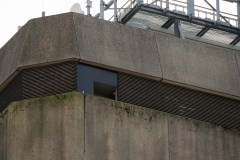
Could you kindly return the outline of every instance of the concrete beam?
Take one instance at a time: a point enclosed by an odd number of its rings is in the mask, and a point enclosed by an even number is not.
[[[236,96],[240,96],[240,90],[235,88],[240,88],[240,81],[237,63],[236,60],[235,55],[232,50],[217,47],[190,40],[183,40],[176,38],[172,36],[156,33],[157,44],[159,48],[159,55],[162,68],[163,75],[163,79],[170,81],[174,81],[180,83],[207,89]]]
[[[82,16],[78,14],[74,14],[74,21],[76,29],[77,41],[79,45],[79,50],[81,61],[87,61],[125,70],[155,77],[161,78],[162,76],[160,65],[158,58],[157,49],[155,41],[154,34],[147,31],[119,24],[120,23],[114,23],[90,17]]]

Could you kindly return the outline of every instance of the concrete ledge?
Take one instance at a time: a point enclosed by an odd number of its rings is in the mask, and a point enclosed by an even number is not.
[[[70,159],[103,160],[112,159],[116,160],[125,159],[137,159],[141,160],[152,159],[159,159],[168,160],[175,159],[182,160],[205,159],[216,159],[220,160],[233,159],[240,159],[240,138],[239,131],[227,130],[218,126],[211,124],[168,114],[141,107],[99,97],[74,92],[65,94],[26,100],[12,103],[0,117],[0,158],[4,160],[27,159]]]
[[[235,88],[240,88],[240,80],[237,63],[234,52],[231,50],[204,44],[199,42],[188,40],[184,40],[171,36],[163,34],[157,33],[156,34],[157,43],[159,48],[159,53],[162,69],[163,75],[163,79],[177,82],[211,90],[224,93],[235,96],[240,96],[240,90]]]
[[[151,76],[161,78],[162,76],[158,55],[157,47],[155,41],[154,34],[145,30],[140,30],[136,28],[127,26],[112,22],[97,19],[92,17],[86,16],[82,16],[78,14],[74,13],[74,23],[76,30],[77,40],[79,45],[79,49],[80,57],[82,61],[88,61],[93,63],[97,63],[101,65],[105,65],[126,70]]]

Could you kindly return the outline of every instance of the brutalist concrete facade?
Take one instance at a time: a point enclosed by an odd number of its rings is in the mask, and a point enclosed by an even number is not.
[[[119,71],[166,82],[220,95],[237,99],[240,99],[240,87],[239,58],[240,52],[236,47],[233,49],[226,48],[210,44],[203,43],[191,40],[182,40],[166,34],[140,29],[102,20],[87,16],[75,13],[64,14],[41,18],[31,20],[4,46],[0,49],[0,89],[2,90],[18,72],[18,71],[28,67],[37,66],[72,60],[117,71]]]
[[[0,116],[0,159],[6,160],[23,159],[159,159],[173,160],[178,159],[190,160],[195,159],[203,160],[208,159],[232,159],[236,160],[240,159],[240,140],[238,131],[230,130],[211,124],[171,115],[166,113],[106,99],[82,94],[72,93],[13,102]],[[0,91],[6,88],[9,83],[23,71],[30,68],[44,66],[66,62],[78,62],[125,74],[135,75],[160,82],[169,83],[233,99],[240,100],[240,49],[204,43],[188,39],[184,40],[176,38],[171,35],[152,31],[139,29],[74,13],[63,14],[31,20],[16,33],[0,50]],[[219,114],[224,114],[222,110]]]
[[[56,160],[60,159],[101,160],[108,160],[133,159],[144,160],[148,159],[155,160],[159,159],[166,160],[191,160],[195,159],[204,160],[212,159],[221,160],[236,160],[240,159],[240,136],[238,132],[229,130],[203,122],[188,119],[141,107],[99,97],[73,92],[64,94],[19,101],[11,104],[0,117],[0,156],[1,160],[37,159]]]

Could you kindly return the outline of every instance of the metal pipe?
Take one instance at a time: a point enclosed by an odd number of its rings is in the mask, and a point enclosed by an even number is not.
[[[169,0],[166,0],[166,10],[169,11]]]
[[[237,9],[238,23],[238,27],[240,30],[240,2],[237,2]]]
[[[42,17],[45,17],[45,11],[42,12]]]
[[[217,16],[217,22],[221,23],[220,22],[220,0],[216,0],[216,4]]]
[[[90,9],[92,6],[92,1],[91,0],[87,0],[87,15],[91,16],[89,15],[91,15],[90,10]]]
[[[100,19],[104,19],[104,4],[105,4],[103,0],[101,0],[100,3]]]
[[[114,0],[114,22],[118,22],[117,11],[117,0]]]
[[[194,15],[194,0],[187,0],[187,12],[189,17],[193,17]]]

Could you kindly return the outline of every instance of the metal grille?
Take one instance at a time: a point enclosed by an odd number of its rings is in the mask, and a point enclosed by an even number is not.
[[[220,42],[230,44],[237,36],[237,35],[227,32],[214,29],[210,29],[207,33],[204,34],[203,38],[204,38]]]
[[[63,63],[59,64],[33,68],[27,69],[22,71],[22,88],[23,98],[25,99],[37,97],[44,96],[59,94],[73,91],[77,91],[77,62],[66,62],[68,63]]]
[[[223,126],[223,127],[233,129],[240,129],[240,101],[235,100],[223,97],[196,91],[173,85],[157,81],[147,79],[130,75],[119,73],[118,78],[118,100],[124,102],[149,108],[173,114],[185,117],[203,121]]]
[[[19,74],[0,92],[0,112],[4,111],[11,102],[16,101],[22,100],[22,88],[21,84],[22,76],[23,75]]]
[[[159,26],[160,24],[160,26],[164,24],[168,19],[169,18],[158,15],[149,13],[142,11],[140,11],[136,13],[126,24],[127,25],[139,28],[145,28],[150,24]]]

